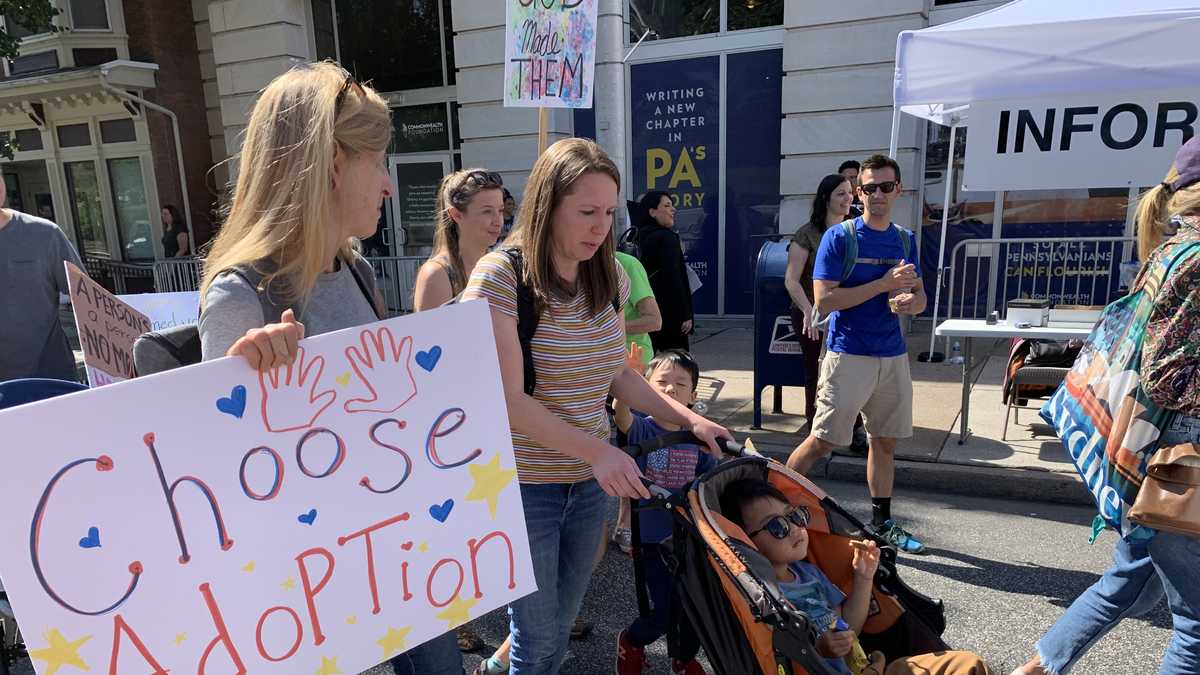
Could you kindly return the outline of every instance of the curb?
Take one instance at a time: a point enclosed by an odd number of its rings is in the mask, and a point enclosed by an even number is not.
[[[896,460],[894,484],[898,487],[969,496],[1095,507],[1092,498],[1076,474],[1055,472],[1032,469]],[[835,455],[814,470],[814,477],[845,482],[866,482],[866,459]],[[776,451],[769,446],[760,446],[760,451],[771,458],[784,461],[788,453]]]

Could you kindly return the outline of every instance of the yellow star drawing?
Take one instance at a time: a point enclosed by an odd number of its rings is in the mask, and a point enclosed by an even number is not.
[[[252,573],[256,566],[254,561],[250,561],[245,565],[241,567],[241,571],[248,573]]]
[[[429,546],[427,542],[422,542],[418,547],[418,552],[424,553],[429,551]]]
[[[289,577],[281,583],[281,588],[284,590],[293,590],[296,586],[296,581],[294,577]]]
[[[474,481],[472,488],[465,497],[465,501],[487,501],[490,516],[495,519],[499,495],[513,479],[517,473],[515,469],[505,469],[500,467],[500,456],[498,452],[490,462],[481,465],[473,464],[468,467]]]
[[[356,624],[357,622],[357,616],[355,615],[351,615],[346,618],[346,623],[352,625]]]
[[[180,646],[186,639],[186,633],[180,633],[175,636],[174,642],[175,646]]]
[[[436,618],[446,621],[448,625],[448,629],[452,629],[466,623],[470,620],[470,609],[479,601],[473,598],[469,600],[463,600],[461,596],[457,596],[443,611],[435,615]]]
[[[323,656],[321,658],[321,667],[316,671],[316,675],[338,675],[343,672],[337,667],[337,656],[330,659]]]
[[[41,649],[31,650],[27,653],[33,659],[41,660],[46,662],[45,675],[54,675],[63,665],[69,665],[85,671],[90,669],[78,654],[79,648],[91,639],[93,635],[88,635],[74,641],[68,641],[57,628],[48,631],[44,636],[49,645]]]
[[[387,633],[376,642],[384,649],[384,658],[389,658],[395,654],[404,651],[406,647],[406,640],[407,634],[411,631],[411,627],[406,627],[399,629],[389,626]]]

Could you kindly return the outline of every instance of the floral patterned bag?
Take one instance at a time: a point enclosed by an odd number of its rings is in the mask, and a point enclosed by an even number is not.
[[[1148,397],[1141,384],[1142,345],[1157,293],[1174,266],[1189,256],[1200,252],[1200,242],[1178,246],[1171,255],[1160,258],[1144,271],[1136,290],[1106,307],[1070,371],[1056,392],[1040,411],[1041,417],[1053,427],[1099,508],[1099,514],[1093,526],[1093,540],[1106,523],[1127,537],[1137,527],[1128,520],[1128,512],[1135,500],[1146,473],[1148,460],[1158,447],[1162,431],[1170,424],[1175,412],[1160,407]]]

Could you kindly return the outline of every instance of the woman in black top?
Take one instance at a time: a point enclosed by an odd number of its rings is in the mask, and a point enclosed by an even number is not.
[[[191,249],[186,224],[181,217],[178,209],[172,205],[164,205],[162,211],[163,237],[162,241],[165,258],[188,257]]]
[[[645,268],[662,316],[662,330],[649,333],[655,352],[671,349],[690,350],[688,336],[693,330],[693,312],[691,292],[681,239],[673,229],[676,210],[670,196],[663,191],[651,191],[642,197],[639,204],[638,242],[641,262]]]

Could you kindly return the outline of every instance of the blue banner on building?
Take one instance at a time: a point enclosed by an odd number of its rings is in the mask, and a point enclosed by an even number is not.
[[[663,190],[672,196],[677,208],[675,227],[683,241],[688,262],[703,284],[693,296],[695,314],[717,314],[718,285],[721,281],[718,268],[720,195],[719,188],[719,145],[720,65],[718,56],[674,61],[634,65],[630,70],[633,185],[629,192],[636,199],[649,190]]]

